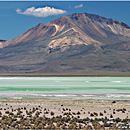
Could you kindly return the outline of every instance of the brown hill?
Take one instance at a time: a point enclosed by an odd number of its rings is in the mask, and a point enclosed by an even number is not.
[[[99,72],[106,72],[110,71],[115,72],[129,72],[130,70],[130,27],[124,23],[116,21],[117,20],[109,19],[105,18],[98,15],[92,14],[82,13],[84,14],[74,14],[66,16],[61,17],[46,24],[42,23],[24,33],[24,34],[12,40],[4,42],[0,42],[0,61],[1,59],[0,66],[0,72],[3,73],[65,73],[72,72],[76,73]]]

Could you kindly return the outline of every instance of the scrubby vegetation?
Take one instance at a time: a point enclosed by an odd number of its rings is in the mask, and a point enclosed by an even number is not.
[[[110,118],[108,118],[105,116],[103,116],[103,114],[108,112],[104,110],[104,111],[99,113],[95,112],[85,112],[87,113],[91,116],[83,118],[80,118],[81,114],[82,111],[73,112],[71,109],[67,108],[62,108],[62,115],[57,116],[54,111],[52,111],[46,108],[41,108],[39,105],[38,107],[34,107],[31,109],[27,109],[26,107],[14,109],[6,110],[6,108],[4,113],[3,115],[1,107],[0,109],[0,129],[118,129],[120,122],[122,126],[128,126],[128,121],[129,123],[130,119],[123,119],[123,120],[118,117],[118,118],[113,119],[113,115],[111,115],[115,113],[110,114]],[[121,111],[121,113],[124,112],[126,112],[126,109],[124,108],[122,109],[113,110],[113,112],[117,112]],[[85,111],[84,109],[83,113]],[[48,114],[49,116],[49,117],[47,116]]]

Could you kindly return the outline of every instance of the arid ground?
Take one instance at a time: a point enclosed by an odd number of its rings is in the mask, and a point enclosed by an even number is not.
[[[22,100],[0,100],[0,128],[3,129],[119,129],[125,127],[129,128],[130,114],[130,101],[126,100],[125,101],[101,100],[61,100],[41,99],[33,100],[29,99],[26,99]]]

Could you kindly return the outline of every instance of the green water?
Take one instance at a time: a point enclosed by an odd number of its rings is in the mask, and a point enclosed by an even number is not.
[[[1,77],[0,80],[0,98],[51,98],[80,99],[125,99],[129,100],[130,98],[130,77],[9,77]]]

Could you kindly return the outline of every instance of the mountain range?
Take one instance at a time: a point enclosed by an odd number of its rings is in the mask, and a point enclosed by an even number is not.
[[[5,41],[6,40],[0,40],[0,73],[78,73],[89,73],[98,72],[96,73],[105,72],[130,72],[130,28],[126,23],[120,22],[116,20],[106,18],[95,14],[81,13],[75,13],[67,16],[63,16],[48,23],[41,23],[34,27],[29,30],[20,36],[14,39]]]

